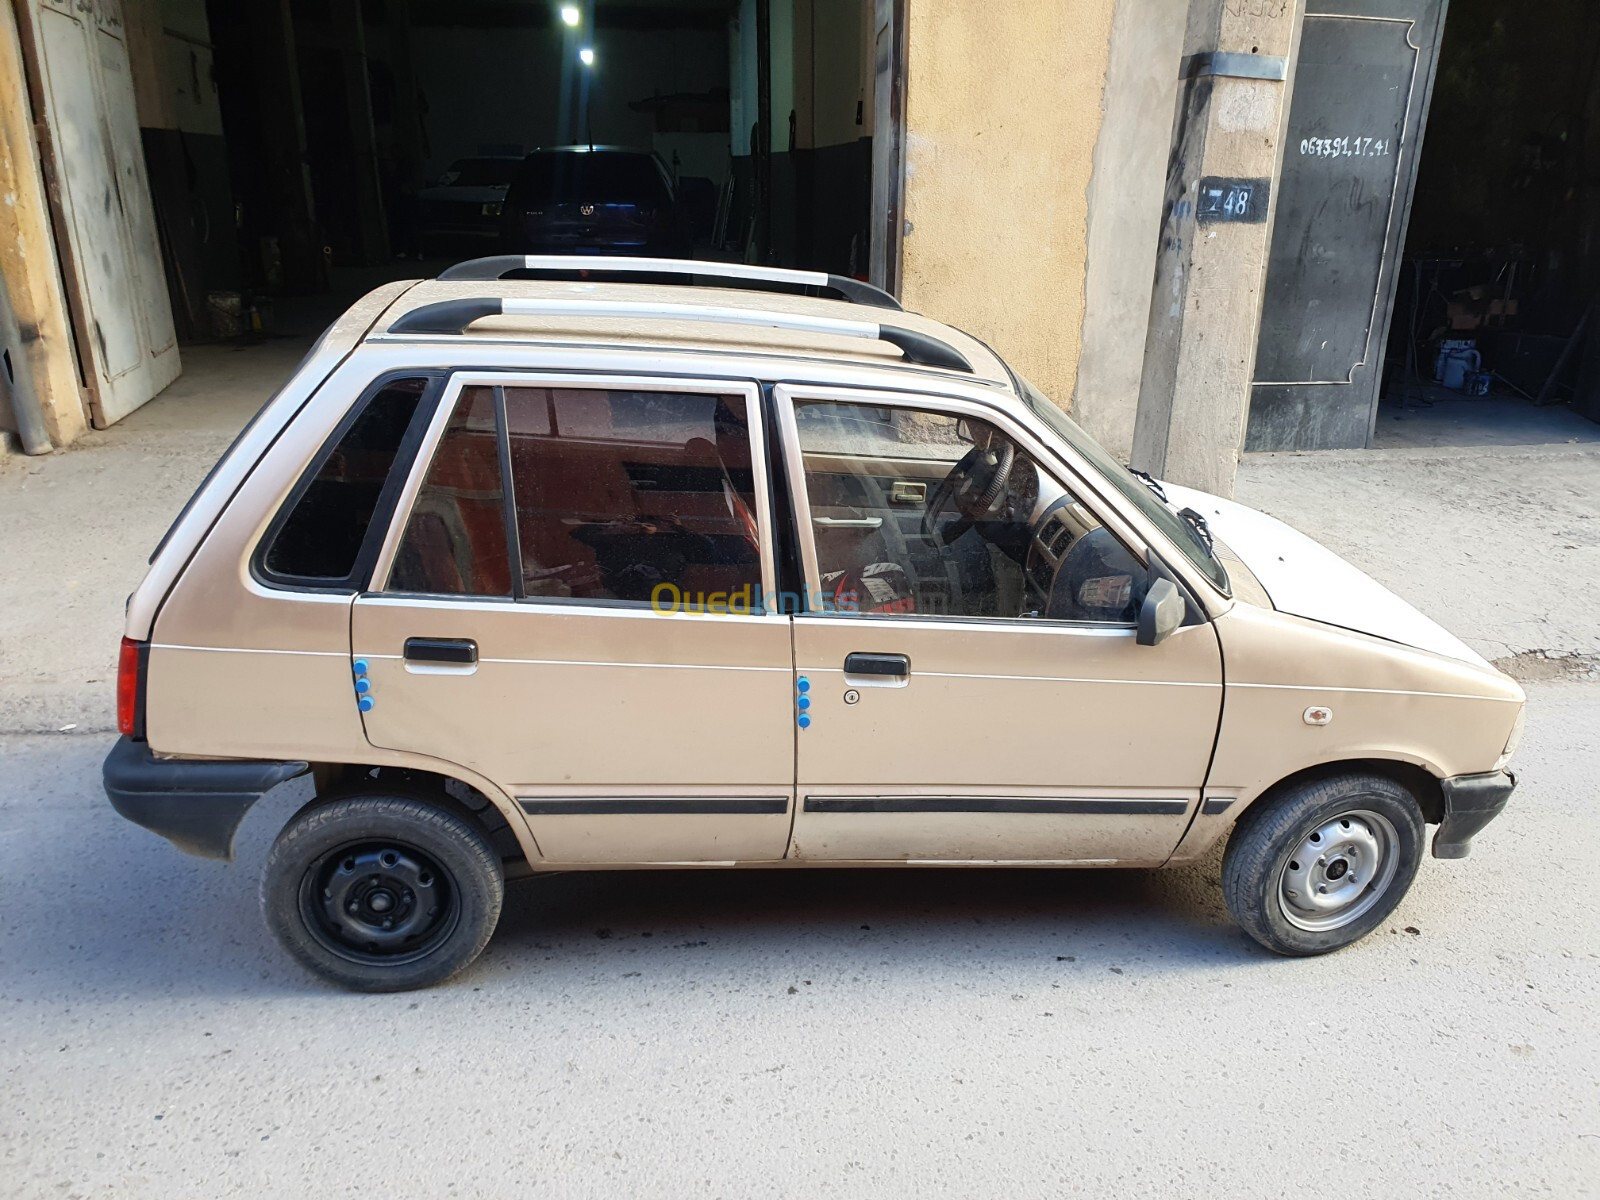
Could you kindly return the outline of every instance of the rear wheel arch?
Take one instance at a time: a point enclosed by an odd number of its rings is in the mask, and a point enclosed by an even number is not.
[[[403,795],[416,798],[467,820],[484,834],[500,857],[507,878],[516,878],[531,871],[530,857],[502,804],[474,783],[454,775],[427,769],[386,765],[335,763],[316,763],[311,766],[316,795],[312,805],[360,794]]]

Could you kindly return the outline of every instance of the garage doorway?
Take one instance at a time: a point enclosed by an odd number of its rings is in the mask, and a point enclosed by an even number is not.
[[[504,205],[528,155],[554,148],[624,149],[652,155],[667,179],[684,230],[680,252],[697,257],[822,270],[897,287],[903,159],[904,0],[287,0],[256,5],[209,0],[207,8],[240,250],[238,291],[265,297],[324,296],[323,313],[384,277],[431,275],[446,262],[495,252],[538,252],[507,233]]]
[[[1600,440],[1600,362],[1600,14],[1588,0],[1550,0],[1533,11],[1486,0],[1451,0],[1422,148],[1388,347],[1388,370],[1374,444],[1512,444]]]

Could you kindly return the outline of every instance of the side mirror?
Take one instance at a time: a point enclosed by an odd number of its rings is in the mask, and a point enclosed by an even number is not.
[[[1159,578],[1151,586],[1143,602],[1138,618],[1137,643],[1144,646],[1156,646],[1181,627],[1185,616],[1185,602],[1177,586],[1169,579]]]

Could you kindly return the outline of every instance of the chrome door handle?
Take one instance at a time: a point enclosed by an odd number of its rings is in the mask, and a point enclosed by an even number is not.
[[[880,517],[838,518],[816,516],[812,518],[814,525],[826,528],[877,529],[882,526],[884,520]]]

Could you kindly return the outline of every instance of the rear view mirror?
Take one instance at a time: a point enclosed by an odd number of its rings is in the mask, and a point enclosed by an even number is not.
[[[1185,603],[1177,586],[1169,579],[1159,578],[1151,586],[1140,609],[1138,620],[1137,644],[1149,646],[1157,645],[1182,626],[1185,615]]]

